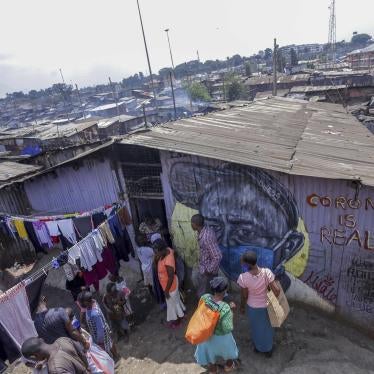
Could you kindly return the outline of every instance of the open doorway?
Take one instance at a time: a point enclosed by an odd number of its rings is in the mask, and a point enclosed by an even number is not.
[[[138,197],[134,198],[130,198],[130,205],[132,213],[133,224],[136,232],[138,231],[139,226],[143,221],[146,216],[152,216],[153,218],[157,218],[162,222],[162,227],[167,229],[168,227],[164,200],[161,198],[155,198]],[[169,245],[171,245],[171,239],[168,231],[164,236]]]

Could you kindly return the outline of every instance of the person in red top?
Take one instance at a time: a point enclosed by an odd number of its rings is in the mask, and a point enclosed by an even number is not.
[[[178,327],[181,320],[184,316],[185,306],[181,300],[178,285],[178,279],[176,275],[176,270],[174,252],[171,248],[169,248],[163,239],[159,239],[154,242],[153,246],[156,253],[155,258],[157,266],[158,278],[165,295],[167,307],[167,321],[170,327],[174,328]]]
[[[201,214],[196,214],[191,219],[191,226],[193,230],[198,232],[198,239],[200,251],[199,260],[199,271],[201,276],[200,278],[197,292],[199,297],[206,293],[209,285],[210,281],[218,275],[219,268],[222,257],[222,254],[219,248],[216,235],[213,229],[205,225],[204,218]]]

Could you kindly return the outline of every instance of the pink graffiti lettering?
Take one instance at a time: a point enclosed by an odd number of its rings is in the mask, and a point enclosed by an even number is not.
[[[334,304],[337,300],[337,296],[334,284],[335,282],[330,275],[326,275],[323,277],[317,276],[313,270],[310,274],[304,282],[309,285],[321,295],[325,299],[329,301]]]

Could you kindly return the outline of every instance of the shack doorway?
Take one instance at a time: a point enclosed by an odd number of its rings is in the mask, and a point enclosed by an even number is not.
[[[162,169],[158,150],[148,148],[132,146],[126,146],[121,154],[122,158],[121,163],[122,170],[125,181],[127,194],[129,198],[130,206],[135,232],[138,233],[139,226],[144,220],[145,216],[150,216],[160,219],[164,230],[164,236],[170,245],[170,236],[168,232],[168,225],[164,200],[164,195],[161,180]]]

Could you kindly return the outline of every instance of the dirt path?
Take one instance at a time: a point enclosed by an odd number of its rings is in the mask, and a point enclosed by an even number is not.
[[[272,359],[268,359],[253,353],[249,337],[249,330],[246,318],[240,315],[235,315],[235,329],[234,334],[239,347],[242,364],[241,372],[248,373],[285,374],[363,374],[374,373],[374,341],[368,337],[352,328],[342,324],[331,318],[300,306],[293,305],[289,318],[283,327],[277,331],[275,340],[276,346]],[[146,374],[165,374],[186,373],[193,374],[201,373],[205,371],[194,363],[194,347],[185,342],[184,337],[185,326],[177,330],[171,330],[164,327],[161,322],[166,315],[158,306],[153,304],[146,290],[138,287],[132,294],[133,309],[137,311],[137,325],[130,338],[130,342],[126,345],[120,342],[119,348],[122,358],[117,365],[117,373]],[[50,306],[73,305],[69,292],[46,286],[44,292],[49,300]],[[189,316],[193,312],[195,300],[190,293],[188,299]],[[16,374],[25,374],[29,371],[21,365],[9,372]]]

